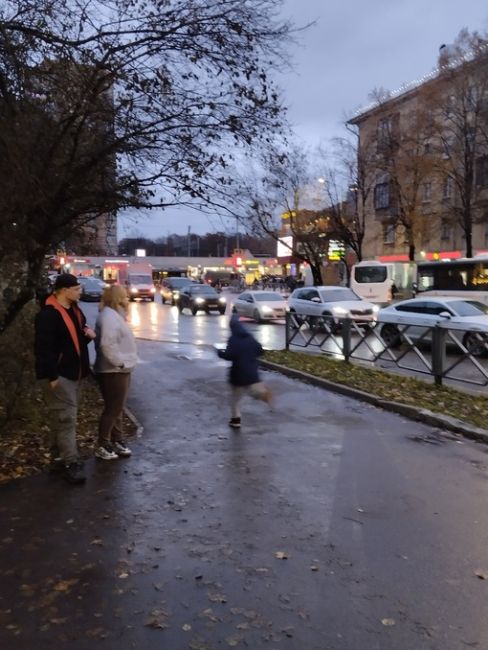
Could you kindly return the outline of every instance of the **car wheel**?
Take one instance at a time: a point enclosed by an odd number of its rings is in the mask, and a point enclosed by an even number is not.
[[[222,315],[226,314],[225,313],[225,308],[219,308],[219,313]]]
[[[177,306],[179,313],[182,313],[183,309],[183,307],[180,301],[179,303],[178,301]]]
[[[380,334],[383,340],[388,347],[393,348],[398,348],[401,344],[401,337],[398,329],[396,325],[390,324],[385,324],[382,328]]]
[[[162,304],[164,305],[166,301],[164,296],[161,294],[161,296]]]
[[[193,316],[196,316],[198,309],[194,306],[191,307],[191,312]]]
[[[339,332],[341,328],[340,324],[336,323],[332,314],[326,312],[319,316],[315,316],[309,317],[308,321],[310,328],[316,328],[324,330],[330,329],[331,334],[335,334]]]
[[[296,322],[299,326],[306,322],[306,319],[304,319],[297,315],[295,310],[294,309],[290,309],[290,314],[294,316]]]
[[[258,323],[260,323],[261,322],[261,318],[260,313],[258,309],[255,309],[253,313],[253,319]]]
[[[232,307],[232,312],[233,314],[237,314],[237,310],[235,306]]]
[[[488,352],[487,345],[487,340],[482,334],[477,336],[477,334],[473,332],[469,332],[465,334],[463,340],[463,344],[471,355],[477,357],[485,356]]]

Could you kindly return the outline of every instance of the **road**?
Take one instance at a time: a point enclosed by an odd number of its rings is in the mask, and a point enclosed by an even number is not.
[[[223,292],[228,299],[227,315],[221,317],[218,313],[206,314],[200,311],[195,317],[186,309],[181,315],[175,306],[162,305],[158,295],[154,303],[137,301],[130,303],[129,319],[137,337],[149,340],[204,344],[224,344],[228,335],[228,322],[234,293]],[[488,372],[488,361],[484,359],[462,359],[459,354],[447,353],[447,364],[453,367],[449,376],[460,381],[445,380],[445,383],[458,388],[467,388],[474,391],[486,392],[486,378],[478,369],[478,363]],[[429,347],[424,347],[418,352],[405,352],[405,347],[392,351],[397,356],[401,355],[400,367],[386,354],[375,363],[376,367],[410,376],[417,375],[433,382],[428,370],[431,360]],[[285,349],[285,332],[284,321],[257,324],[251,319],[245,320],[247,327],[266,349]],[[384,347],[378,332],[367,339],[368,343],[362,343],[354,352],[355,359],[368,362]],[[338,335],[323,345],[323,351],[341,357],[342,338]],[[82,303],[82,307],[91,323],[94,323],[98,307],[97,303]],[[303,348],[291,346],[292,349],[314,352],[313,348]],[[310,331],[305,329],[302,336],[304,340],[310,338]],[[353,340],[353,345],[359,342],[357,335]],[[324,338],[319,335],[319,340]]]
[[[453,650],[488,648],[488,482],[486,447],[275,373],[264,373],[277,398],[273,411],[250,399],[243,404],[243,428],[239,433],[228,430],[227,366],[209,347],[186,342],[159,342],[194,332],[207,344],[207,327],[213,332],[212,340],[223,342],[227,336],[226,319],[220,316],[180,317],[171,308],[145,304],[131,306],[132,321],[140,334],[153,332],[154,340],[138,340],[141,362],[134,374],[129,404],[144,426],[143,438],[132,442],[133,458],[114,462],[88,460],[86,486],[73,488],[44,475],[12,482],[0,490],[0,648],[16,650],[90,650],[101,647],[111,650],[217,650],[231,647],[274,650]]]

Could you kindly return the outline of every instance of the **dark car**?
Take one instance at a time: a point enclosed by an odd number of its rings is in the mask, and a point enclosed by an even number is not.
[[[177,304],[177,300],[180,292],[184,287],[194,283],[192,279],[188,277],[166,277],[161,283],[160,294],[164,305],[167,301],[172,305]]]
[[[81,291],[80,300],[85,301],[92,301],[96,302],[100,301],[103,292],[106,285],[101,281],[95,278],[85,277],[79,277],[78,280],[81,286]]]
[[[226,299],[219,294],[215,289],[208,285],[202,284],[191,284],[182,288],[177,299],[177,304],[180,314],[184,308],[189,308],[194,316],[200,310],[205,311],[208,313],[213,310],[219,311],[220,314],[224,314],[226,309]]]

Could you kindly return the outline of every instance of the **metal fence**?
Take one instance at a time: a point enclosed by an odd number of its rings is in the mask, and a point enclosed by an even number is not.
[[[286,313],[286,349],[303,348],[342,359],[346,362],[356,361],[387,369],[397,368],[408,372],[432,376],[436,384],[440,385],[447,379],[480,386],[488,386],[488,365],[485,359],[488,352],[488,332],[480,330],[466,330],[466,326],[454,324],[447,321],[434,325],[403,322],[399,324],[395,319],[395,337],[387,336],[384,329],[385,322],[380,323],[360,324],[348,318],[343,319],[326,317],[302,316],[295,313]]]

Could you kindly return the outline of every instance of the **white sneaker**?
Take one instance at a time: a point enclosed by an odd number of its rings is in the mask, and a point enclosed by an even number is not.
[[[121,457],[127,457],[131,456],[132,453],[130,449],[126,444],[125,442],[119,441],[115,441],[113,444],[113,448],[117,455]]]
[[[111,447],[105,446],[99,446],[95,451],[95,456],[100,459],[105,460],[113,460],[118,459],[118,455]]]

